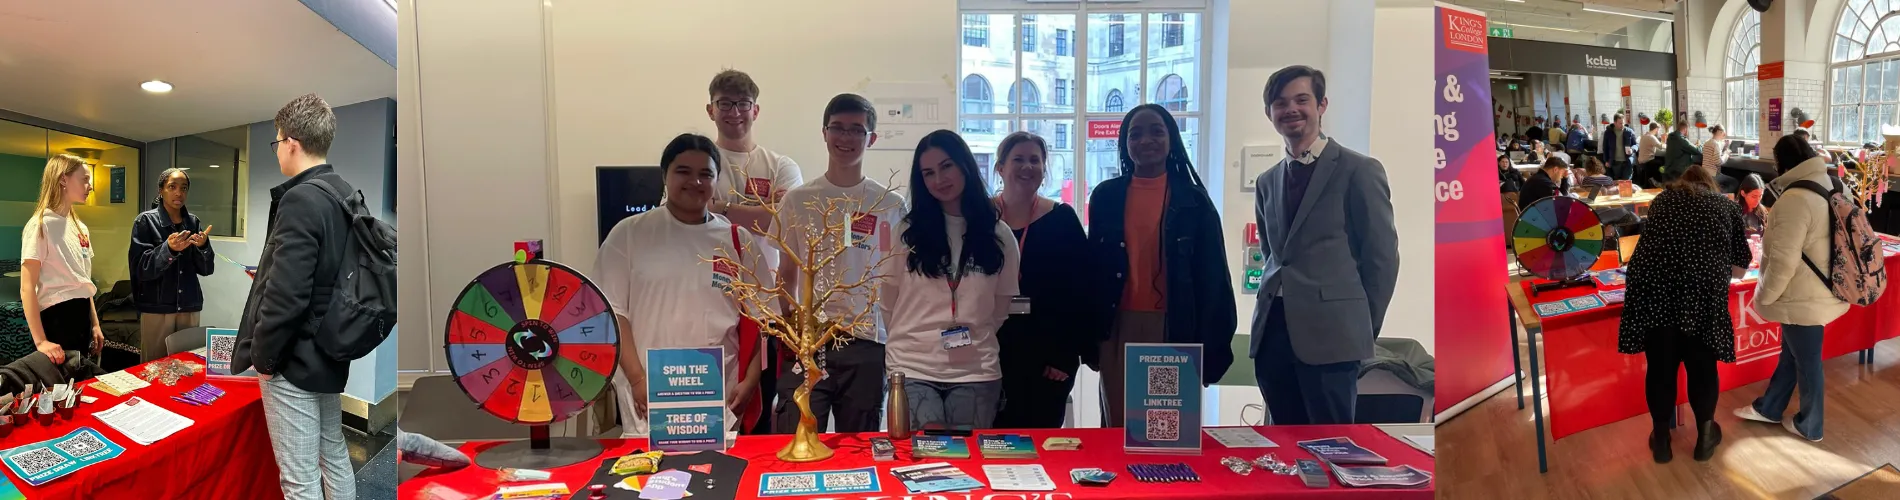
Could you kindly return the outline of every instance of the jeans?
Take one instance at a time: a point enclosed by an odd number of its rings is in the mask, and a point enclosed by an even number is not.
[[[1667,433],[1673,426],[1676,407],[1677,372],[1679,365],[1686,372],[1688,399],[1697,423],[1713,420],[1720,389],[1714,353],[1695,339],[1675,329],[1661,328],[1648,332],[1645,339],[1646,377],[1646,400],[1652,421],[1652,431],[1658,434]]]
[[[355,480],[342,432],[340,395],[307,392],[278,375],[260,381],[262,402],[275,459],[280,470],[280,482],[286,500],[323,500],[326,492],[329,500],[349,500],[355,498]]]
[[[1001,402],[1002,384],[1000,380],[987,382],[953,383],[934,382],[907,378],[904,383],[908,407],[914,429],[923,429],[925,425],[933,423],[941,424],[950,429],[970,430],[991,428]]]
[[[1751,404],[1757,413],[1772,420],[1781,420],[1797,386],[1800,394],[1800,412],[1794,415],[1794,427],[1809,439],[1820,439],[1823,435],[1824,387],[1824,371],[1821,365],[1824,326],[1782,324],[1783,343],[1777,366],[1770,380],[1766,392]]]

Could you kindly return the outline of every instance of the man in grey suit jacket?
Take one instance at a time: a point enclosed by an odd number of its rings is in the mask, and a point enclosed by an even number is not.
[[[1268,115],[1287,144],[1287,158],[1257,178],[1257,226],[1266,263],[1251,332],[1256,378],[1275,425],[1342,424],[1353,423],[1360,364],[1372,356],[1373,346],[1393,294],[1399,261],[1389,186],[1382,163],[1330,141],[1319,132],[1326,105],[1324,73],[1306,66],[1292,66],[1272,74],[1264,96]]]

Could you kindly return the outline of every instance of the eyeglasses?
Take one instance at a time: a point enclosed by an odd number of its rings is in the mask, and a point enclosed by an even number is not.
[[[269,143],[269,144],[274,153],[276,151],[279,144],[285,141],[293,139],[292,137],[286,136],[283,138]]]
[[[850,139],[863,139],[871,133],[866,129],[854,127],[848,128],[833,126],[828,126],[823,129],[828,134]]]
[[[720,100],[713,102],[717,109],[721,111],[750,111],[754,108],[755,103],[749,100],[735,101]]]

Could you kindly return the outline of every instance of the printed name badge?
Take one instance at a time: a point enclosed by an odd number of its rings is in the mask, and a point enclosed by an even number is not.
[[[973,344],[969,328],[964,326],[958,326],[942,331],[942,339],[945,349],[954,349],[969,346]]]
[[[746,186],[746,195],[766,198],[773,194],[772,185],[772,180],[767,178],[748,178]]]
[[[852,214],[851,231],[852,245],[858,249],[871,250],[871,239],[878,227],[878,217],[873,214],[859,212]]]
[[[1009,314],[1014,315],[1023,315],[1031,313],[1031,298],[1026,296],[1016,296],[1012,298],[1009,308]]]

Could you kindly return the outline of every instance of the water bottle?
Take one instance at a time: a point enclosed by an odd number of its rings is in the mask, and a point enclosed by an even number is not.
[[[911,422],[908,414],[907,395],[904,386],[905,378],[903,372],[894,372],[889,375],[887,398],[887,430],[889,438],[899,440],[911,438]]]

